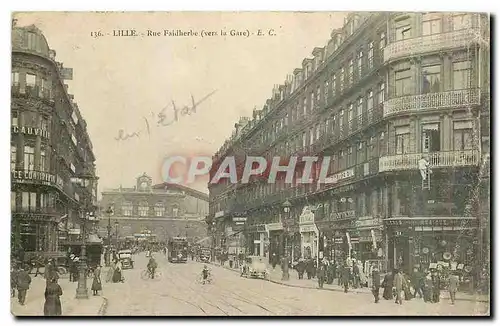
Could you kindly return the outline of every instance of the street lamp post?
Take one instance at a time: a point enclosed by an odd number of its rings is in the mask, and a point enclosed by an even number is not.
[[[286,280],[285,281],[289,280],[289,271],[288,244],[288,239],[290,219],[290,210],[291,204],[287,199],[283,204],[283,210],[285,214],[285,218],[283,219],[284,229],[285,244],[283,261],[282,266],[282,280]]]
[[[82,213],[83,217],[82,216],[81,238],[82,240],[80,257],[79,272],[78,285],[76,291],[76,299],[88,299],[87,278],[87,268],[88,268],[86,260],[86,223],[87,215],[93,214],[92,203],[92,192],[89,200],[88,196],[85,205],[85,209]],[[93,185],[92,182],[98,178],[92,175],[85,175],[78,178],[74,178],[70,181],[79,184],[84,187],[90,186],[91,190]]]
[[[107,210],[106,209],[106,213],[108,216],[107,235],[107,248],[106,252],[105,261],[106,266],[109,266],[110,264],[110,258],[111,251],[110,253],[111,247],[111,229],[112,231],[111,222],[111,216],[113,215],[114,211],[112,206],[109,206]]]
[[[117,251],[118,249],[118,228],[119,224],[116,220],[115,225],[115,244]]]

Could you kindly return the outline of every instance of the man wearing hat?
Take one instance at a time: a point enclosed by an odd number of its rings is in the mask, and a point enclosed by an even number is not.
[[[372,292],[374,296],[375,302],[376,303],[380,302],[379,301],[379,293],[381,282],[380,277],[380,273],[378,269],[377,265],[374,265],[372,269]]]
[[[46,280],[46,283],[49,284],[52,278],[58,280],[59,276],[57,272],[57,271],[54,260],[52,258],[50,259],[49,259],[47,264],[45,265],[45,269],[44,276]]]

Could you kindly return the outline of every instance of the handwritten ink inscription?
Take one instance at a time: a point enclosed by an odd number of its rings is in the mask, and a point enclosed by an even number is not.
[[[151,112],[151,119],[157,119],[156,126],[159,127],[164,127],[169,126],[179,121],[181,117],[187,116],[196,113],[197,109],[200,105],[202,103],[212,96],[216,91],[215,90],[208,94],[198,101],[191,95],[191,105],[186,105],[180,108],[176,104],[172,99],[171,107],[173,110],[173,118],[169,120],[166,111],[169,107],[169,106],[164,107],[160,112],[156,114]],[[150,117],[143,116],[142,118],[144,122],[145,128],[131,133],[126,133],[124,129],[119,129],[117,137],[115,137],[115,141],[121,141],[128,140],[132,138],[137,138],[146,133],[150,138],[152,129],[150,122],[148,119]]]

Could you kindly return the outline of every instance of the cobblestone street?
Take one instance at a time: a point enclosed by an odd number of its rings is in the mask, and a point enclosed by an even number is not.
[[[135,269],[125,271],[125,283],[111,284],[104,283],[104,296],[108,299],[107,316],[182,315],[329,315],[471,315],[481,315],[487,312],[488,304],[481,302],[459,301],[453,306],[446,299],[437,304],[428,304],[418,299],[404,302],[401,306],[391,301],[382,300],[379,304],[374,304],[371,295],[351,292],[347,294],[340,292],[286,286],[262,280],[241,278],[239,274],[219,266],[210,265],[214,281],[213,284],[202,285],[198,281],[203,264],[190,261],[186,264],[171,264],[161,255],[156,255],[162,276],[157,280],[143,280],[140,275],[146,267],[147,261],[143,254],[135,256],[136,262]]]

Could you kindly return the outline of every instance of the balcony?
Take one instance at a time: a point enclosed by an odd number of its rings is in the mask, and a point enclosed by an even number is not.
[[[422,36],[394,42],[387,45],[384,50],[384,63],[408,56],[412,56],[420,54],[448,49],[459,48],[466,48],[471,45],[479,42],[480,36],[480,28],[472,28],[468,29],[460,30],[438,34]]]
[[[474,150],[465,150],[461,151],[435,152],[426,154],[428,158],[430,168],[462,167],[469,166],[475,166],[479,164],[479,152]],[[418,169],[418,162],[422,157],[423,153],[414,153],[412,154],[404,154],[380,157],[379,162],[379,172],[402,170],[414,170]]]
[[[470,89],[454,90],[445,92],[431,93],[407,96],[390,99],[384,102],[383,116],[386,117],[390,115],[401,113],[406,113],[418,111],[435,110],[447,108],[468,106],[475,105],[479,105],[480,101],[480,94],[479,89],[472,88]]]

